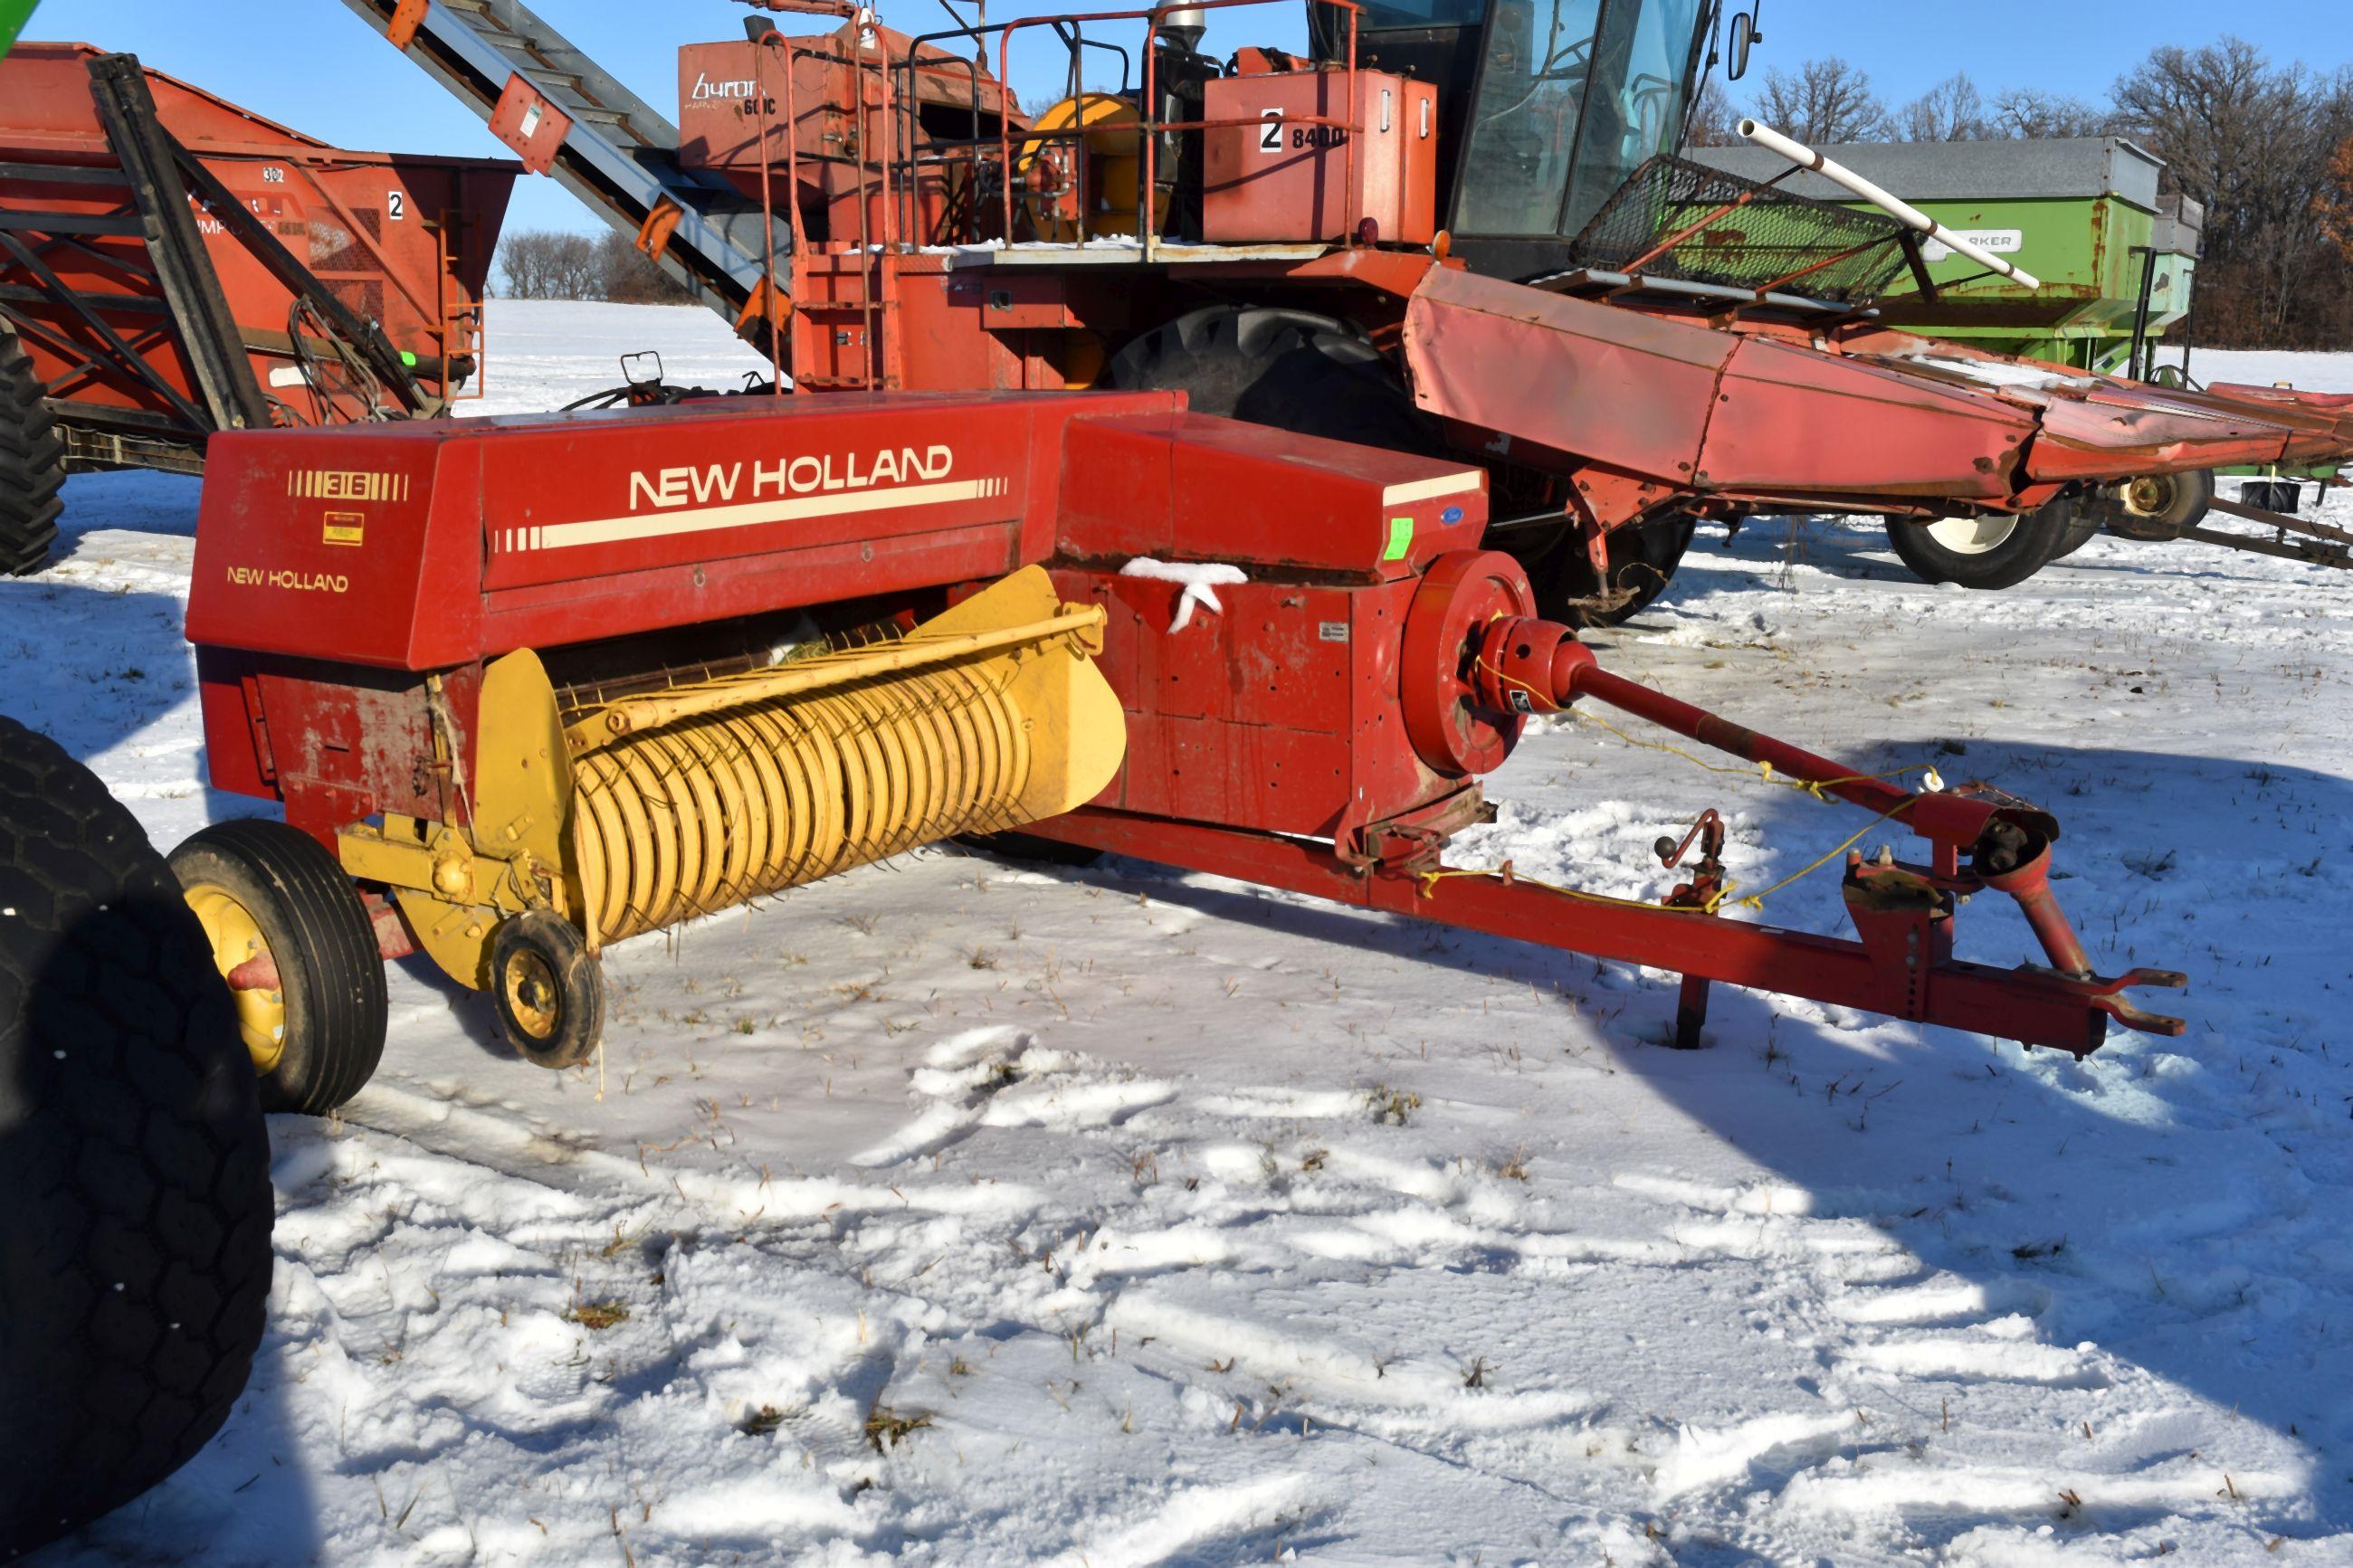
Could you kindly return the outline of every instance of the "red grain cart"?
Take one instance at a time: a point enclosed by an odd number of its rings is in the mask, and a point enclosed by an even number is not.
[[[349,152],[329,146],[136,62],[82,44],[24,43],[0,63],[0,572],[32,571],[47,556],[66,472],[129,465],[199,473],[206,437],[220,429],[323,425],[436,415],[480,382],[480,301],[517,164],[507,161]]]

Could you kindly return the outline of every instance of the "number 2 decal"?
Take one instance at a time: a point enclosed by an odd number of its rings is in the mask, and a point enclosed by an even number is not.
[[[1279,108],[1262,110],[1263,124],[1259,147],[1262,151],[1280,151],[1282,144],[1282,112]]]
[[[405,193],[396,190],[387,193],[387,216],[393,220],[401,220],[405,218],[405,208],[406,205]]]

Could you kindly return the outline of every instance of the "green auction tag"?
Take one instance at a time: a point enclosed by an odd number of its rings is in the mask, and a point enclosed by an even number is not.
[[[1414,521],[1409,517],[1393,517],[1390,521],[1387,545],[1382,558],[1386,561],[1403,560],[1409,553],[1414,533]]]

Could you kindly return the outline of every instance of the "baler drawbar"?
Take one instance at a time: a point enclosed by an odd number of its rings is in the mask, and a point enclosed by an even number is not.
[[[382,1045],[382,956],[417,949],[492,1003],[523,1056],[550,1067],[582,1061],[600,1037],[602,947],[946,837],[1012,830],[1683,974],[1681,1044],[1696,1045],[1709,982],[1784,992],[2088,1054],[2110,1024],[2179,1034],[2123,993],[2185,983],[2169,972],[2096,975],[2048,887],[2052,816],[1989,787],[1903,791],[1609,673],[1567,626],[1537,617],[1524,569],[1482,547],[1485,476],[1449,464],[1190,414],[1174,394],[1135,393],[745,398],[608,412],[221,436],[211,456],[190,605],[214,783],[283,802],[289,827],[201,833],[181,858],[275,1100],[314,1107],[355,1090]],[[1852,941],[1731,920],[1712,814],[1694,875],[1660,904],[1602,898],[1445,863],[1449,837],[1489,815],[1477,781],[1508,756],[1527,718],[1583,700],[1616,708],[1921,835],[1926,864],[1851,855],[1843,881]],[[2005,971],[1952,957],[1957,904],[1978,891],[2011,896],[2047,961]],[[271,887],[315,889],[299,919],[273,910]],[[1209,582],[1216,608],[1179,616]]]

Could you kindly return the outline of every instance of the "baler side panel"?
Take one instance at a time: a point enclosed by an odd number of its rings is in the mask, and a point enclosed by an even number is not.
[[[1119,774],[1092,804],[1144,815],[1229,824],[1265,832],[1333,837],[1346,822],[1404,814],[1454,792],[1458,783],[1434,774],[1419,762],[1396,717],[1396,638],[1418,580],[1338,585],[1272,578],[1218,588],[1221,612],[1197,611],[1181,630],[1170,630],[1181,587],[1174,584],[1067,567],[1055,573],[1063,597],[1106,607],[1105,647],[1097,662],[1127,713],[1128,755]]]
[[[1062,554],[1086,561],[1138,555],[1230,563],[1391,578],[1419,572],[1440,552],[1473,546],[1487,518],[1484,472],[1418,456],[1366,448],[1187,412],[1129,417],[1090,416],[1072,421],[1060,469],[1063,486],[1057,544]]]
[[[464,643],[468,607],[479,605],[479,542],[471,558],[446,535],[468,531],[469,517],[457,515],[456,497],[434,482],[440,445],[422,425],[350,431],[227,432],[214,437],[203,491],[186,626],[191,642],[394,668],[408,667],[419,650]],[[427,616],[440,636],[426,635]]]

